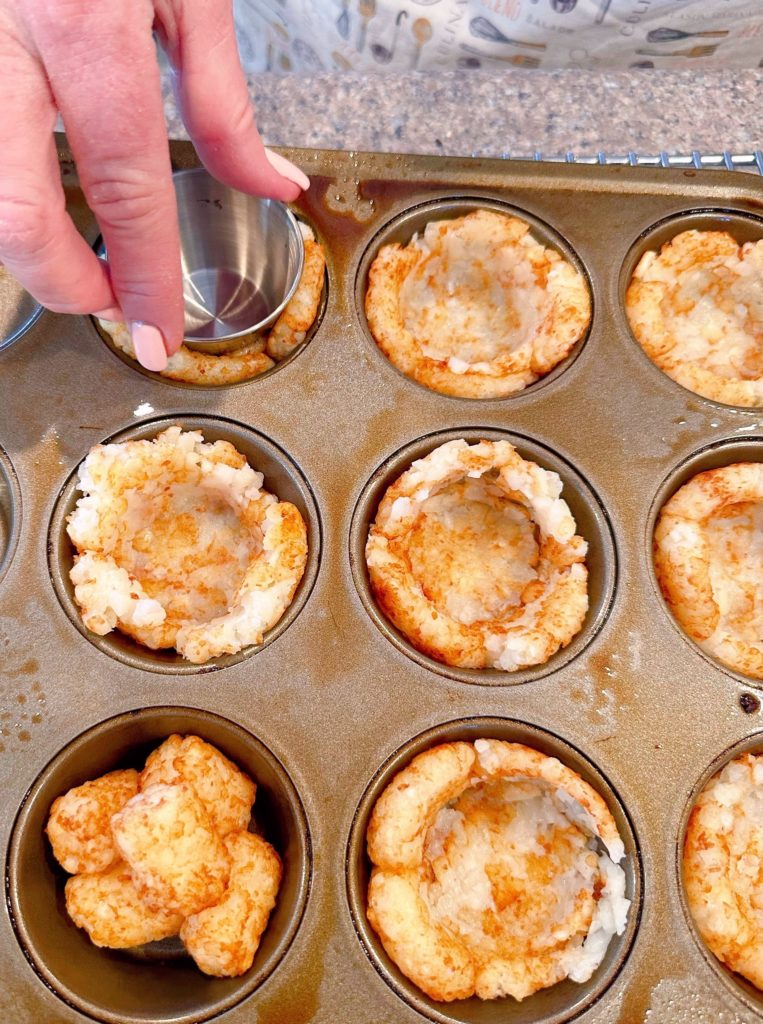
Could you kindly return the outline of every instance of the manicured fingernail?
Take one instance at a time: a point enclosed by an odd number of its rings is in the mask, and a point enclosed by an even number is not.
[[[265,152],[268,160],[273,168],[281,175],[299,186],[302,190],[307,190],[310,185],[309,179],[298,167],[281,155],[272,151],[265,146]]]
[[[124,322],[125,318],[120,308],[115,306],[94,312],[92,315],[100,319],[116,322]]]
[[[161,332],[155,326],[141,322],[135,321],[130,324],[132,343],[139,363],[147,369],[153,371],[163,371],[167,365],[167,354]]]

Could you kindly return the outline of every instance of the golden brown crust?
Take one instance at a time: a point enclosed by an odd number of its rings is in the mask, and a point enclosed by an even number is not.
[[[274,849],[261,837],[248,832],[232,832],[225,839],[226,849],[231,859],[231,872],[228,887],[221,901],[216,905],[187,918],[180,930],[181,938],[199,968],[206,974],[218,977],[234,977],[245,973],[252,965],[262,935],[274,906],[282,875],[281,861]]]
[[[683,875],[689,908],[702,937],[712,952],[731,969],[741,974],[759,988],[763,990],[763,921],[761,917],[763,890],[760,881],[760,865],[763,852],[763,834],[757,821],[757,810],[763,789],[763,758],[749,753],[735,759],[709,781],[692,810],[687,827],[683,855]]]
[[[66,910],[76,926],[86,930],[92,942],[97,946],[112,948],[128,948],[178,935],[183,919],[181,914],[163,907],[149,908],[142,899],[134,882],[129,867],[122,861],[107,871],[93,874],[78,874],[68,880],[65,888]]]
[[[256,784],[216,748],[195,736],[172,735],[149,755],[139,780],[141,791],[156,783],[174,784],[181,780],[188,783],[205,806],[216,832],[223,838],[229,833],[246,829],[249,823],[256,792]]]
[[[227,886],[230,870],[230,858],[202,803],[188,783],[180,782],[173,785],[155,784],[132,798],[122,810],[112,817],[112,829],[116,845],[127,864],[140,897],[150,910],[165,910],[177,912],[186,917],[219,902]]]
[[[53,802],[46,829],[55,856],[63,868],[71,874],[83,872],[93,873],[105,871],[118,863],[120,857],[113,840],[110,823],[112,815],[121,809],[138,791],[138,773],[129,769],[113,772],[69,790]]]

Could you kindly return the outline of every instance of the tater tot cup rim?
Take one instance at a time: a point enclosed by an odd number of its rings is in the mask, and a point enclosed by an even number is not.
[[[693,787],[682,813],[676,845],[675,869],[679,899],[688,930],[703,959],[723,987],[752,1011],[763,1018],[763,991],[758,990],[752,983],[722,963],[706,944],[700,933],[689,906],[683,868],[683,854],[690,815],[703,789],[714,775],[722,770],[729,762],[746,753],[763,754],[763,729],[759,729],[724,750],[710,763]]]
[[[520,434],[493,428],[470,427],[430,433],[418,438],[389,455],[374,471],[359,495],[352,516],[349,539],[349,557],[353,579],[362,605],[382,635],[401,652],[433,673],[468,684],[483,686],[508,686],[538,680],[562,668],[584,651],[602,629],[610,613],[615,598],[618,578],[618,560],[616,544],[607,510],[595,491],[582,474],[564,457],[533,438]],[[421,652],[387,617],[378,605],[371,588],[365,553],[368,532],[387,488],[418,459],[424,457],[443,444],[456,439],[465,439],[470,445],[482,440],[511,442],[522,457],[558,474],[563,482],[562,498],[567,502],[576,521],[577,531],[588,543],[587,556],[589,605],[583,625],[567,646],[556,651],[545,663],[512,672],[495,669],[468,669],[445,664]]]
[[[436,395],[439,400],[472,403],[502,403],[535,398],[540,390],[555,381],[573,365],[588,340],[595,316],[594,293],[586,265],[561,232],[530,211],[489,195],[464,194],[460,192],[418,203],[390,218],[371,239],[360,258],[355,274],[354,294],[357,317],[362,331],[375,356],[385,367],[415,389]],[[405,245],[431,221],[456,219],[477,210],[488,210],[519,218],[529,224],[531,236],[544,246],[557,252],[582,276],[591,302],[591,315],[588,326],[566,356],[546,374],[521,390],[506,396],[481,398],[445,394],[417,381],[396,367],[381,350],[371,331],[365,311],[365,302],[370,267],[383,246],[397,242]]]
[[[41,772],[24,797],[11,832],[5,871],[7,903],[17,941],[38,978],[61,1000],[91,1018],[111,1024],[153,1024],[161,1021],[188,1024],[209,1020],[251,996],[275,970],[289,950],[302,921],[310,889],[312,873],[312,845],[306,814],[296,787],[278,757],[244,727],[211,712],[189,707],[159,706],[125,712],[94,725],[70,740]],[[276,903],[251,969],[239,977],[222,979],[206,977],[183,950],[179,938],[124,951],[96,947],[65,913],[64,886],[68,875],[55,861],[44,830],[53,800],[71,787],[118,767],[135,767],[171,733],[197,734],[218,748],[259,784],[253,819],[283,859],[284,874]]]
[[[367,957],[378,974],[400,998],[424,1016],[438,1024],[562,1024],[587,1010],[605,994],[627,961],[639,926],[642,906],[642,864],[638,840],[624,804],[607,778],[584,753],[556,734],[519,720],[493,716],[463,718],[445,722],[428,729],[402,745],[389,756],[370,781],[355,811],[347,843],[345,863],[346,894],[355,931]],[[487,1002],[474,997],[449,1003],[432,1000],[402,973],[387,954],[367,918],[366,909],[370,862],[366,849],[366,830],[374,805],[392,778],[418,754],[441,743],[457,741],[473,742],[479,738],[490,738],[522,743],[558,759],[578,773],[601,794],[614,817],[625,846],[626,895],[632,901],[625,930],[621,936],[614,936],[602,963],[588,982],[579,984],[567,980],[518,1002],[508,997]]]
[[[103,636],[91,632],[84,624],[69,575],[76,550],[66,531],[67,519],[82,494],[77,488],[79,468],[87,453],[69,475],[55,499],[48,532],[48,571],[54,590],[64,612],[80,634],[100,651],[132,668],[175,676],[209,673],[236,665],[262,650],[279,637],[297,617],[309,598],[316,580],[320,564],[322,541],[321,521],[316,498],[309,482],[298,465],[280,445],[248,425],[221,416],[179,415],[150,418],[112,434],[98,443],[105,444],[154,438],[168,427],[177,425],[188,431],[201,430],[205,443],[223,439],[232,443],[264,477],[263,487],[281,500],[292,502],[299,509],[307,528],[308,550],[304,572],[290,603],[277,623],[265,633],[262,643],[246,647],[236,653],[219,656],[201,664],[192,663],[173,650],[151,650],[115,629]]]

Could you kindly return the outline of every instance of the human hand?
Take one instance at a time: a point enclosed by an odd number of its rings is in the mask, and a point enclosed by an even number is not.
[[[37,300],[54,311],[97,315],[129,322],[138,360],[149,369],[159,370],[182,343],[184,318],[177,216],[153,30],[157,32],[173,66],[182,115],[202,161],[216,178],[239,190],[286,201],[294,200],[310,182],[293,164],[266,150],[258,133],[236,47],[230,0],[0,0],[0,259]],[[99,223],[108,253],[108,267],[95,256],[66,213],[53,133],[57,110],[62,116],[86,199]]]

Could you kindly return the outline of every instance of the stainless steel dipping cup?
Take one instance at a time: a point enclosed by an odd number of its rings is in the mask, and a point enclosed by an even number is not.
[[[282,312],[298,285],[304,262],[303,240],[295,217],[282,202],[247,195],[222,185],[201,168],[176,171],[173,177],[178,207],[185,310],[185,341],[190,348],[211,352],[231,351],[244,343],[245,336],[270,326]]]

